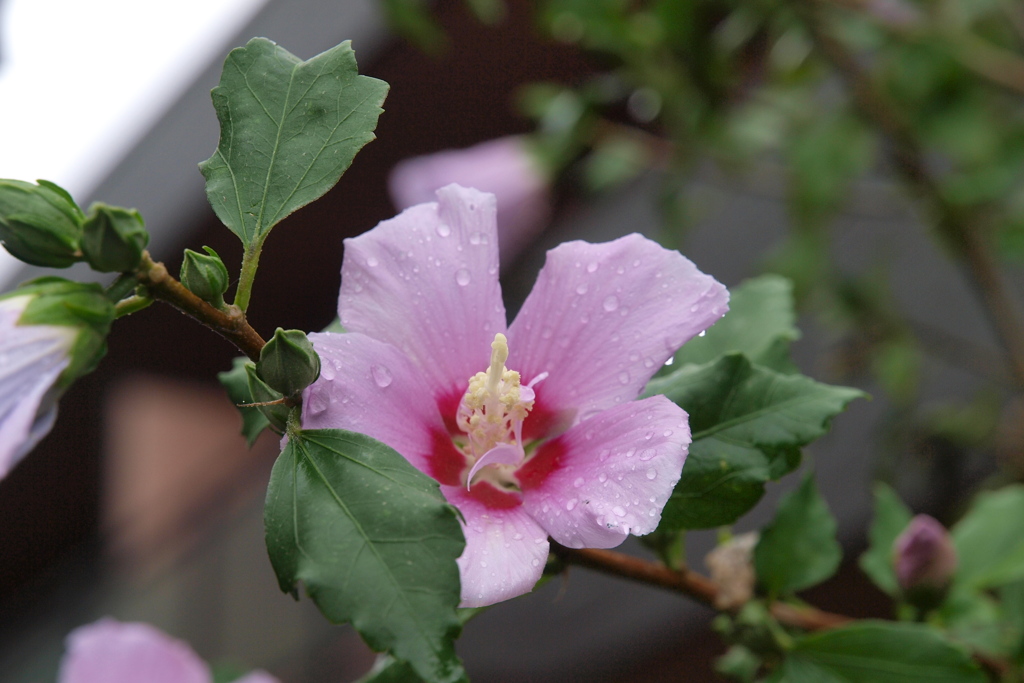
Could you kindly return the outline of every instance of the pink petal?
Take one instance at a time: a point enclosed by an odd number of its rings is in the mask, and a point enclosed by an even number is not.
[[[471,488],[470,484],[477,473],[486,465],[497,464],[515,465],[520,463],[524,456],[522,448],[517,445],[503,443],[496,445],[479,458],[470,470],[467,476],[467,488]]]
[[[480,482],[467,492],[463,486],[442,486],[442,491],[447,499],[461,511],[465,519],[463,526],[467,546],[458,560],[462,585],[462,607],[478,607],[493,604],[530,592],[542,574],[549,548],[547,535],[520,506],[515,496],[498,492],[489,482]]]
[[[185,683],[210,683],[212,678],[207,666],[186,643],[168,636],[152,626],[142,623],[124,623],[109,619],[104,619],[77,629],[67,637],[67,650],[60,666],[59,683]]]
[[[417,468],[443,483],[458,484],[466,462],[465,457],[455,450],[435,403],[427,392],[423,372],[395,347],[362,334],[311,333],[309,337],[321,359],[321,376],[304,393],[302,422],[305,429],[335,428],[354,431],[369,435],[395,449]]]
[[[654,397],[611,408],[578,425],[546,444],[516,473],[523,490],[523,508],[559,543],[568,547],[610,548],[619,545],[628,534],[643,535],[656,529],[660,521],[661,512],[680,476],[691,438],[686,412],[663,396]]]
[[[506,366],[519,371],[525,382],[545,371],[551,375],[537,386],[536,414],[575,415],[575,420],[586,419],[599,411],[635,398],[650,378],[683,343],[715,322],[727,309],[728,293],[721,284],[703,273],[678,252],[667,250],[636,233],[607,243],[593,244],[578,241],[565,243],[550,251],[533,289],[508,332],[510,356]],[[531,429],[529,418],[524,427]]]
[[[424,371],[430,393],[439,401],[460,400],[470,377],[488,366],[494,333],[505,332],[506,322],[499,283],[494,196],[452,185],[437,191],[438,203],[416,205],[359,237],[346,240],[338,311],[343,325],[350,331],[360,332],[398,347]]]
[[[521,136],[511,136],[488,141],[465,149],[449,150],[404,160],[393,169],[389,177],[389,189],[394,203],[401,209],[420,203],[433,201],[435,190],[452,182],[494,194],[497,199],[497,221],[501,260],[503,264],[510,263],[541,230],[550,216],[551,203],[548,178],[528,150]]]

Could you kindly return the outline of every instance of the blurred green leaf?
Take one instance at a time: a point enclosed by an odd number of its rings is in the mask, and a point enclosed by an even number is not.
[[[272,227],[294,211],[322,196],[336,184],[359,150],[371,141],[388,87],[387,83],[358,74],[354,53],[347,41],[305,62],[265,38],[254,38],[244,47],[232,50],[225,63],[219,85],[211,92],[221,129],[219,146],[212,157],[199,165],[206,180],[206,193],[218,217],[240,238],[247,249],[261,244]]]
[[[396,32],[428,54],[437,55],[446,49],[448,42],[444,31],[431,15],[430,4],[424,0],[381,0],[380,4],[390,25]]]
[[[825,631],[800,638],[788,653],[781,669],[768,679],[771,683],[984,683],[988,679],[964,650],[946,641],[938,631],[926,625],[863,620],[845,627]]]
[[[1024,486],[1014,485],[999,490],[980,494],[968,512],[951,530],[959,561],[955,582],[956,587],[975,589],[991,588],[1024,579]]]
[[[837,523],[817,490],[812,476],[808,475],[797,489],[781,499],[774,519],[762,531],[754,553],[754,564],[759,583],[773,597],[798,591],[818,584],[832,576],[838,568],[842,558],[842,550],[836,539]]]
[[[364,435],[340,430],[303,430],[289,433],[288,443],[272,470],[265,510],[267,548],[282,590],[297,596],[299,580],[325,616],[334,623],[350,622],[374,650],[390,652],[408,663],[419,676],[429,683],[465,680],[465,674],[452,646],[462,626],[456,611],[460,598],[459,572],[455,561],[465,544],[455,510],[442,497],[437,482],[414,468],[398,452]]]
[[[779,478],[799,466],[802,447],[825,433],[832,418],[844,409],[849,402],[865,395],[858,390],[821,384],[801,375],[787,375],[754,365],[741,354],[731,353],[705,365],[688,365],[667,376],[651,380],[644,395],[664,394],[688,412],[693,439],[681,478],[664,509],[661,530],[709,528],[733,523],[763,496],[765,482]]]
[[[626,135],[613,135],[601,141],[585,159],[584,176],[588,188],[593,191],[602,191],[631,180],[648,167],[651,157],[648,147],[634,137]]]
[[[909,523],[913,515],[891,487],[880,482],[874,485],[874,518],[868,533],[869,547],[859,558],[859,565],[866,575],[883,591],[892,596],[897,595],[899,590],[893,566],[893,546],[896,539]]]
[[[691,339],[674,356],[674,366],[707,363],[728,352],[741,352],[753,362],[787,374],[797,371],[788,357],[788,345],[801,336],[795,324],[796,320],[792,283],[785,278],[775,275],[764,275],[745,281],[730,291],[729,311],[702,335]]]

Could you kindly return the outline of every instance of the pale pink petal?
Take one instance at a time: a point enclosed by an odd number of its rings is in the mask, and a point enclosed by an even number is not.
[[[6,475],[23,456],[28,453],[54,424],[56,391],[52,388],[70,361],[68,354],[77,334],[71,327],[44,325],[29,325],[21,326],[16,324],[31,297],[14,297],[0,301],[0,478]]]
[[[392,199],[399,209],[434,200],[434,191],[452,182],[494,194],[497,199],[497,222],[501,264],[510,263],[541,230],[550,218],[551,202],[548,177],[528,150],[522,136],[511,136],[488,141],[465,149],[449,150],[404,160],[391,171],[388,184]]]
[[[523,506],[555,541],[569,547],[607,548],[617,546],[628,534],[643,535],[657,529],[662,510],[680,476],[691,438],[686,412],[663,396],[654,397],[611,408],[576,426],[541,447],[535,456],[518,470],[517,475],[523,490]]]
[[[280,683],[279,679],[261,670],[256,670],[234,681],[233,683]]]
[[[170,637],[152,626],[142,623],[122,623],[109,618],[75,629],[67,638],[67,649],[60,666],[59,683],[191,683],[209,683],[212,679],[208,667],[186,643]]]
[[[437,191],[438,203],[416,205],[359,237],[346,240],[338,311],[343,325],[350,331],[360,332],[396,346],[421,367],[429,384],[426,391],[441,402],[461,399],[470,377],[488,367],[494,333],[505,332],[506,323],[498,277],[498,262],[494,196],[452,185]]]
[[[442,486],[442,491],[447,499],[460,510],[465,519],[463,529],[466,539],[466,548],[458,560],[462,585],[462,607],[480,607],[503,601],[531,591],[543,572],[549,548],[547,535],[518,503],[517,497],[499,492],[485,481],[474,485],[471,492],[460,486]]]
[[[521,446],[503,443],[495,446],[489,450],[476,461],[467,476],[467,488],[479,470],[485,466],[495,464],[516,465],[520,463],[524,457],[524,453]]]
[[[465,458],[455,450],[436,406],[427,391],[422,371],[395,347],[362,334],[311,333],[309,337],[321,359],[321,377],[304,391],[302,423],[305,429],[344,429],[369,435],[395,449],[417,468],[444,483],[458,484],[460,474],[467,464]]]
[[[533,289],[508,332],[510,354],[506,366],[520,372],[525,381],[545,372],[551,373],[537,388],[537,413],[574,414],[575,420],[586,419],[601,410],[634,399],[652,376],[683,343],[714,323],[727,309],[728,294],[724,287],[676,251],[667,250],[636,233],[607,243],[593,244],[578,241],[565,243],[550,251]]]

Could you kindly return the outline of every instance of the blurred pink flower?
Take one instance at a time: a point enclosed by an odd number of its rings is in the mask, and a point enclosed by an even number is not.
[[[208,667],[185,642],[173,638],[148,624],[135,622],[120,622],[107,618],[74,630],[67,638],[67,649],[60,666],[59,683],[188,683],[212,683],[212,676]],[[256,671],[236,681],[236,683],[278,683],[277,679],[261,671]]]
[[[901,588],[906,591],[918,588],[943,589],[949,584],[958,565],[958,558],[950,534],[942,524],[929,515],[916,515],[894,543],[894,558],[897,580]]]
[[[502,265],[510,264],[543,229],[551,215],[550,181],[546,173],[527,148],[523,136],[509,136],[481,143],[465,149],[445,151],[404,160],[395,166],[389,177],[389,188],[392,200],[399,210],[435,200],[435,190],[453,183],[495,194],[498,202],[497,226]]]
[[[548,536],[565,546],[607,548],[654,530],[682,469],[691,437],[686,412],[661,395],[634,402],[652,375],[687,340],[709,326],[728,309],[726,289],[679,254],[635,234],[602,244],[569,242],[550,251],[533,290],[512,325],[507,327],[498,278],[494,196],[452,185],[437,191],[438,202],[415,206],[345,244],[339,314],[348,334],[310,334],[322,361],[321,376],[304,394],[303,427],[338,428],[365,433],[387,444],[441,484],[442,494],[464,514],[465,550],[459,560],[463,606],[486,606],[530,591],[542,573],[549,549]]]

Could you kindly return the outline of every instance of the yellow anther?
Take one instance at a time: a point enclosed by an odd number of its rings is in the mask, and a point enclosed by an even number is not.
[[[499,444],[518,444],[518,435],[521,431],[522,422],[533,405],[533,401],[522,401],[521,381],[520,374],[504,367],[510,351],[505,334],[497,333],[491,345],[492,353],[487,371],[478,373],[469,379],[468,387],[460,405],[457,419],[458,427],[468,435],[468,453],[474,460]]]

